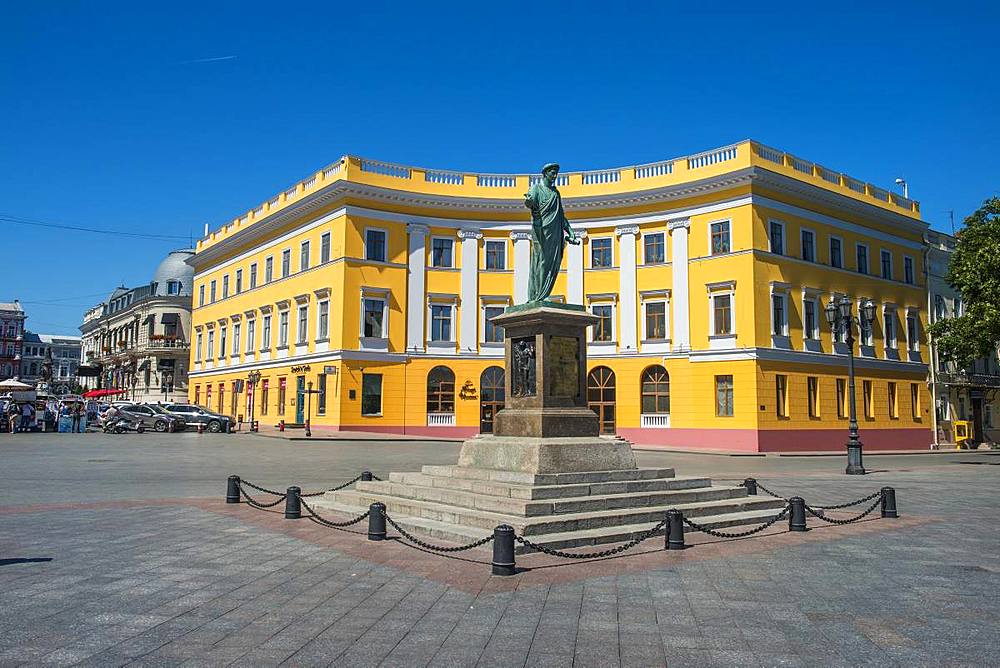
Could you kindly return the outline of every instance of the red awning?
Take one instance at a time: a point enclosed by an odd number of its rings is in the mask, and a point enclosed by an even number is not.
[[[93,390],[90,390],[84,393],[81,397],[88,398],[96,398],[110,396],[127,393],[128,390],[120,389],[97,389]]]

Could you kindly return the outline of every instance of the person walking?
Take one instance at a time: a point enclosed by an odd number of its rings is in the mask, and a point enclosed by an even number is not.
[[[71,433],[82,433],[81,424],[83,409],[82,404],[77,402],[73,404],[71,411],[72,421]]]
[[[16,429],[19,414],[19,410],[16,401],[12,401],[8,404],[7,411],[7,415],[9,432],[13,435]]]
[[[22,407],[21,412],[21,419],[20,430],[23,432],[27,432],[30,428],[32,416],[34,412],[34,408],[32,407],[31,402],[25,402]]]

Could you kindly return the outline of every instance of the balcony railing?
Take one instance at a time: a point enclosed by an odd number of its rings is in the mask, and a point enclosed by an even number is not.
[[[670,427],[670,413],[657,413],[655,414],[641,414],[641,421],[640,425],[642,428],[661,429],[665,429]]]
[[[427,416],[427,426],[455,426],[456,422],[454,413],[429,413]]]
[[[943,372],[937,374],[937,378],[944,384],[996,389],[1000,389],[1000,375],[983,374],[949,373]]]

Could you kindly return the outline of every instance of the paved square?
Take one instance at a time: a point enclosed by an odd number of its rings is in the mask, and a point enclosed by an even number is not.
[[[490,666],[825,665],[996,665],[1000,660],[1000,529],[996,520],[1000,455],[988,453],[871,457],[865,463],[877,473],[860,478],[845,478],[842,458],[733,457],[642,452],[641,465],[672,465],[681,473],[736,480],[752,474],[778,492],[802,494],[813,505],[856,498],[888,484],[897,488],[901,517],[789,535],[780,524],[765,536],[731,542],[703,537],[685,552],[663,552],[655,539],[620,559],[569,563],[534,554],[518,558],[525,571],[509,579],[489,576],[489,551],[466,552],[456,559],[424,553],[398,542],[368,543],[363,537],[222,502],[229,473],[278,489],[296,483],[306,490],[333,486],[368,468],[379,474],[454,460],[458,444],[410,442],[291,442],[247,436],[137,435],[114,437],[90,434],[7,437],[0,444],[0,665]]]

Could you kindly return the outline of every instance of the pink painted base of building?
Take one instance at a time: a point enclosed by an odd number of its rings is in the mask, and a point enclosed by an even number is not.
[[[772,452],[839,452],[845,450],[848,435],[846,429],[759,430],[741,429],[657,429],[623,428],[618,430],[620,435],[636,444],[669,449],[702,450],[714,450],[722,452],[765,453]],[[912,450],[929,449],[933,439],[929,429],[861,429],[860,436],[864,447],[870,450]]]

